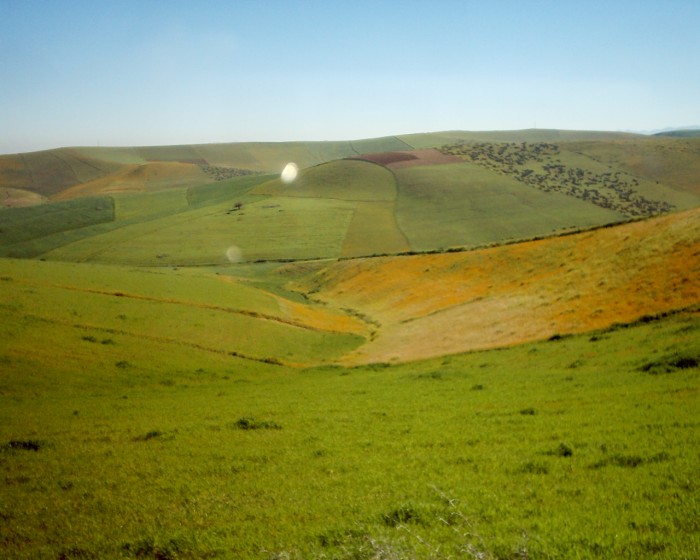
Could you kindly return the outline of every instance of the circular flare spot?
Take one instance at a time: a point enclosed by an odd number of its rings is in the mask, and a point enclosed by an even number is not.
[[[240,248],[232,244],[226,251],[226,256],[228,260],[232,263],[236,263],[241,262],[242,258],[242,252]]]
[[[295,163],[291,162],[286,165],[281,173],[280,177],[283,183],[287,184],[291,184],[296,178],[298,174],[298,167]]]

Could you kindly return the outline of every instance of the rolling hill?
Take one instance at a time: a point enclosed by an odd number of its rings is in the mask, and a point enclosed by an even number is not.
[[[0,255],[74,261],[149,265],[217,265],[226,264],[228,247],[236,247],[244,261],[334,258],[475,247],[549,235],[696,207],[700,204],[700,187],[695,179],[700,168],[700,145],[693,139],[652,138],[622,134],[532,130],[488,133],[448,132],[345,142],[207,145],[140,148],[76,148],[0,157],[0,180],[8,193],[8,205],[17,205],[18,193],[27,193],[23,200],[75,205],[76,215],[59,224],[48,220],[45,232],[11,232],[22,220],[12,218],[12,209],[5,210],[6,226],[0,233]],[[83,225],[79,200],[88,196],[110,196],[116,211],[111,219]],[[287,186],[274,176],[287,161],[296,161],[303,168],[297,182]],[[27,220],[41,221],[46,204],[39,205],[33,218],[31,209],[22,211]]]
[[[440,132],[344,142],[251,143],[168,147],[74,148],[0,157],[0,506],[0,557],[41,558],[418,558],[695,558],[700,552],[700,528],[697,524],[700,391],[700,139],[527,129],[509,132]],[[282,182],[279,170],[290,160],[301,166],[295,181]]]
[[[297,285],[298,289],[334,307],[352,309],[376,328],[372,340],[347,357],[347,363],[407,361],[472,350],[519,344],[564,334],[585,332],[637,320],[646,315],[656,315],[698,305],[700,298],[700,208],[668,216],[570,235],[465,252],[347,260],[321,266]]]

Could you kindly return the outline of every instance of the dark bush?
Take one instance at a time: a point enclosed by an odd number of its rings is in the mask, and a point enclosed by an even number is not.
[[[526,474],[549,474],[549,467],[545,463],[530,461],[525,463],[520,467],[519,472]]]
[[[11,440],[0,448],[0,449],[5,450],[13,450],[32,451],[36,452],[46,447],[48,445],[44,442],[39,440]]]
[[[422,525],[426,524],[426,521],[416,507],[411,504],[404,504],[383,515],[384,524],[390,527],[396,527],[403,524],[413,524]]]
[[[565,443],[560,443],[558,447],[553,451],[552,455],[563,457],[569,457],[573,455],[573,449]]]
[[[133,441],[147,441],[153,439],[158,438],[164,435],[164,433],[160,431],[156,430],[152,430],[143,435],[135,437]]]
[[[700,367],[700,356],[696,355],[674,353],[646,363],[639,367],[639,370],[654,375],[670,373],[680,370],[691,369]]]
[[[275,422],[269,421],[262,421],[249,417],[242,417],[233,424],[233,427],[238,429],[245,430],[253,430],[264,429],[281,430],[283,427]]]

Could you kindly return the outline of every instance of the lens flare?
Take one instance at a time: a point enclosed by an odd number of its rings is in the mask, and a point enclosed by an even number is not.
[[[291,162],[286,165],[281,173],[280,177],[283,183],[287,184],[291,184],[296,178],[298,174],[298,166],[293,162]]]
[[[232,263],[236,263],[241,262],[243,257],[242,252],[240,248],[232,244],[226,251],[226,256],[228,260]]]

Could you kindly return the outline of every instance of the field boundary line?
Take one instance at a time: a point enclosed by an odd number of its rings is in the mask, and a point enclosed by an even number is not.
[[[176,305],[181,305],[189,307],[218,311],[274,322],[309,331],[336,334],[352,334],[348,331],[341,331],[333,329],[324,329],[288,319],[260,312],[201,303],[133,294],[118,291],[108,291],[57,284],[34,282],[27,280],[16,279],[15,281],[26,285],[32,285],[52,288],[84,293],[88,293],[113,297],[120,297],[149,302]]]

